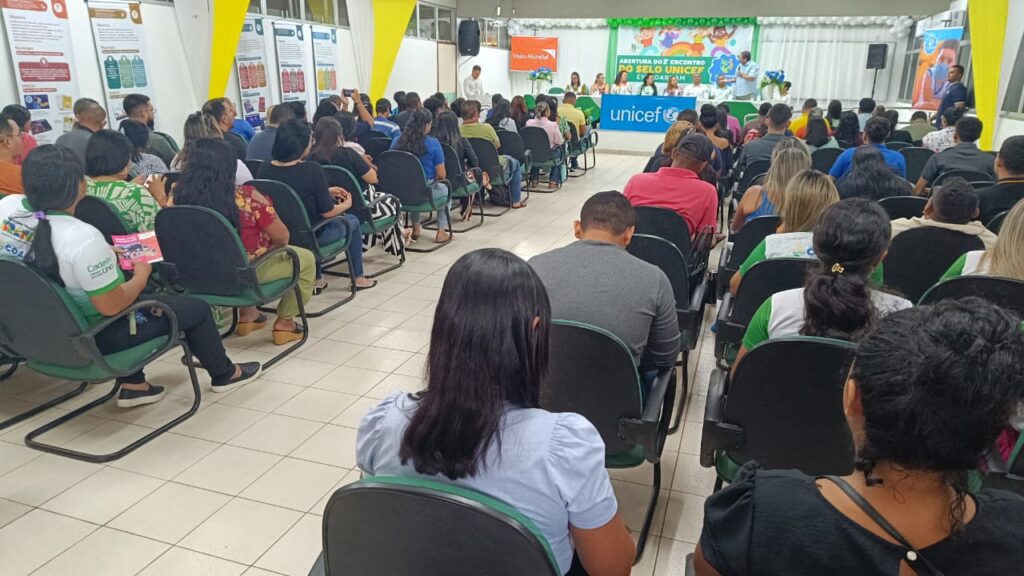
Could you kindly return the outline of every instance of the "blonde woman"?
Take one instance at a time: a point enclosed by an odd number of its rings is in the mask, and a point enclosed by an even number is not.
[[[217,124],[216,119],[211,115],[201,112],[195,112],[187,117],[183,129],[185,140],[180,150],[171,161],[170,172],[181,172],[185,170],[193,143],[202,138],[212,138],[223,139],[223,133]],[[253,179],[253,175],[242,161],[237,159],[236,166],[235,183],[237,187],[245,184]]]
[[[960,257],[943,276],[941,280],[968,275],[979,275],[1009,278],[1024,281],[1024,200],[1016,204],[1008,213],[1004,221],[994,246],[987,250],[970,251]]]
[[[839,195],[833,182],[827,174],[810,168],[799,172],[790,180],[783,194],[784,200],[780,211],[781,221],[775,234],[769,235],[756,246],[731,279],[730,284],[730,291],[735,294],[744,274],[757,263],[772,258],[814,258],[813,243],[813,229],[825,208],[839,201]]]
[[[677,96],[682,95],[682,90],[678,83],[678,79],[676,76],[672,76],[668,79],[668,83],[664,92],[664,96]]]
[[[643,171],[645,173],[657,172],[658,169],[671,163],[671,152],[677,145],[680,139],[694,130],[694,125],[687,121],[677,121],[670,127],[665,136],[663,144],[658,147],[653,155],[649,160]]]
[[[602,95],[609,92],[609,86],[605,79],[605,75],[602,73],[598,73],[595,78],[595,80],[590,87],[589,95]]]
[[[746,190],[736,210],[732,223],[732,229],[738,232],[747,221],[757,217],[778,214],[784,203],[784,194],[787,184],[798,172],[810,168],[811,160],[805,145],[796,138],[788,138],[777,145],[772,154],[770,166],[766,174],[763,185],[752,186]]]

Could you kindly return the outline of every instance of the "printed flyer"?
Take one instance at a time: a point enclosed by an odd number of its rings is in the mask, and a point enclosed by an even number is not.
[[[309,43],[304,40],[305,34],[304,25],[284,22],[274,22],[275,45],[277,50],[278,72],[282,102],[305,101],[311,112],[308,96],[308,82],[310,78],[310,71],[307,65]]]
[[[140,3],[93,2],[88,3],[92,29],[103,80],[108,118],[112,127],[116,127],[126,116],[121,102],[126,95],[136,93],[153,97],[154,93],[147,69],[148,58],[143,38],[143,24]]]
[[[270,90],[267,78],[267,59],[263,18],[247,18],[244,23],[236,52],[236,70],[241,94],[240,113],[245,120],[259,131],[264,125],[270,100]]]
[[[751,51],[755,41],[754,26],[748,25],[734,26],[641,28],[619,27],[616,48],[616,71],[626,69],[629,82],[641,82],[646,74],[653,74],[656,83],[665,84],[674,75],[681,84],[691,83],[693,75],[700,74],[704,84],[713,84],[719,75],[724,75],[729,83],[734,82],[741,51]]]
[[[317,26],[313,26],[311,34],[316,78],[316,102],[333,94],[337,94],[337,44],[336,29]]]
[[[72,107],[78,92],[76,73],[73,60],[68,17],[64,0],[0,0],[15,74],[19,102],[32,112],[31,131],[40,144],[52,143],[65,131],[70,130],[74,122]]]

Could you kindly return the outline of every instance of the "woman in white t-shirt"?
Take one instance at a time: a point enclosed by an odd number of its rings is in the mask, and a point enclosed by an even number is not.
[[[804,287],[777,293],[764,302],[751,320],[733,366],[737,366],[746,352],[762,342],[774,338],[797,335],[815,336],[855,341],[872,328],[880,317],[897,310],[911,307],[912,303],[906,299],[874,289],[869,277],[885,257],[890,241],[891,229],[888,215],[877,203],[863,199],[847,199],[832,205],[824,211],[814,228],[813,249],[818,259],[807,280]]]
[[[620,70],[617,74],[614,82],[610,89],[610,94],[632,94],[631,88],[628,82],[628,73],[624,70]]]
[[[1024,202],[1018,202],[1008,213],[999,232],[998,238],[991,249],[967,252],[958,259],[942,277],[941,280],[968,275],[979,275],[1009,278],[1024,281]]]

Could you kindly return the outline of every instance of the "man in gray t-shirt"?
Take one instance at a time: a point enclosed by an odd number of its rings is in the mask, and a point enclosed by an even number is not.
[[[553,318],[582,322],[605,329],[619,337],[631,351],[642,373],[658,368],[673,366],[680,351],[680,335],[673,292],[667,277],[660,269],[631,255],[624,249],[629,243],[635,228],[635,213],[628,200],[621,193],[612,191],[595,194],[583,206],[580,220],[574,223],[577,242],[534,257],[529,262],[546,287],[551,304]]]

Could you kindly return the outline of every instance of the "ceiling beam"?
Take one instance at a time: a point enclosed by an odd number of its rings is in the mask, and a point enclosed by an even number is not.
[[[881,16],[919,14],[934,14],[950,9],[950,0],[826,0],[815,2],[805,0],[717,0],[713,2],[690,0],[645,0],[638,2],[623,2],[619,0],[589,0],[585,2],[538,0],[457,0],[458,17],[496,17],[498,4],[502,6],[501,17],[510,18],[513,7],[517,18],[622,18],[645,17],[730,17],[753,16]]]

